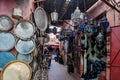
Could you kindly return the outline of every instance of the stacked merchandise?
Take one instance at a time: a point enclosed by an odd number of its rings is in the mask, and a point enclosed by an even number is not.
[[[106,48],[106,34],[109,29],[109,23],[105,17],[97,24],[99,25],[97,25],[94,23],[90,21],[91,22],[86,22],[80,25],[80,28],[82,31],[81,41],[82,53],[84,60],[83,58],[84,66],[84,71],[82,77],[86,79],[89,79],[98,78],[99,74],[103,71],[105,71],[106,67],[106,53],[107,55]]]
[[[35,43],[34,42],[31,38],[33,36],[34,32],[35,31],[34,26],[30,21],[22,20],[18,21],[18,22],[13,29],[13,22],[11,18],[9,16],[5,15],[0,15],[0,69],[2,74],[1,75],[2,80],[6,80],[10,79],[15,80],[19,79],[23,80],[27,80],[31,78],[32,74],[32,70],[29,64],[33,61],[33,52],[35,47]],[[14,74],[14,78],[13,76]]]

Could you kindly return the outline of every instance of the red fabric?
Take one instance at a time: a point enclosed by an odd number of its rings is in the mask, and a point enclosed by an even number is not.
[[[110,59],[111,64],[111,68],[110,71],[111,69],[110,74],[110,80],[120,80],[120,25],[119,27],[115,27],[111,29],[111,53],[110,57],[111,61]],[[116,58],[115,59],[115,57],[116,57]],[[119,66],[119,67],[118,68],[118,66]]]
[[[52,46],[52,48],[59,48],[59,46]]]

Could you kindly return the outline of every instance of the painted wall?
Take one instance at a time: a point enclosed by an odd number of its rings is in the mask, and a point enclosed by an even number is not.
[[[25,19],[29,19],[30,11],[30,7],[31,9],[32,3],[31,4],[32,0],[0,0],[0,15],[3,14],[10,16],[12,18],[13,7],[14,8],[18,8],[22,9],[23,13],[23,18]]]
[[[97,1],[99,2],[97,2],[89,9],[86,11],[94,18],[95,18],[101,14],[102,13],[106,11],[106,15],[108,20],[110,23],[111,28],[113,26],[115,26],[120,25],[120,13],[119,13],[113,9],[108,6],[100,0]],[[118,1],[120,0],[115,0]]]

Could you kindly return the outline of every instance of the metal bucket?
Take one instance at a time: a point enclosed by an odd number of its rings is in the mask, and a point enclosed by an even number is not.
[[[0,52],[0,70],[2,70],[5,65],[14,60],[15,60],[15,55],[14,57],[13,53],[9,52]]]
[[[35,48],[35,41],[33,40],[26,40],[28,41],[22,40],[18,40],[16,43],[15,47],[17,51],[21,54],[28,54],[32,52]]]
[[[3,32],[1,33],[0,34],[0,51],[8,51],[12,49],[15,45],[16,40],[13,34],[8,32]]]
[[[13,23],[10,17],[5,15],[0,15],[0,31],[6,31],[10,30],[13,26]]]
[[[30,65],[22,61],[16,60],[12,62],[11,62],[5,66],[3,70],[2,71],[2,75],[1,73],[2,79],[3,80],[31,80],[32,72],[32,70],[30,66],[28,66]]]
[[[35,30],[35,26],[30,22],[26,20],[21,20],[23,21],[19,21],[16,25],[14,29],[14,33],[17,34],[15,35],[21,39],[25,40],[31,38],[34,34]]]
[[[35,22],[37,26],[40,30],[41,31],[45,31],[47,29],[48,23],[48,19],[47,15],[45,11],[42,7],[37,7],[34,14]]]

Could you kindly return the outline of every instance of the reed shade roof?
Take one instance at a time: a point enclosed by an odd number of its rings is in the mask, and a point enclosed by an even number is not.
[[[48,13],[50,13],[54,11],[56,7],[56,10],[59,14],[59,18],[63,19],[64,20],[72,18],[71,17],[71,13],[73,13],[77,5],[77,3],[79,7],[82,12],[84,12],[85,8],[84,7],[84,0],[71,0],[70,5],[69,3],[69,7],[67,7],[68,5],[66,2],[65,4],[66,0],[56,0],[56,4],[55,5],[55,0],[46,0],[44,4],[45,11]],[[86,10],[92,6],[97,0],[85,0],[86,2]],[[67,12],[66,10],[67,8]],[[64,12],[64,16],[63,14]]]

